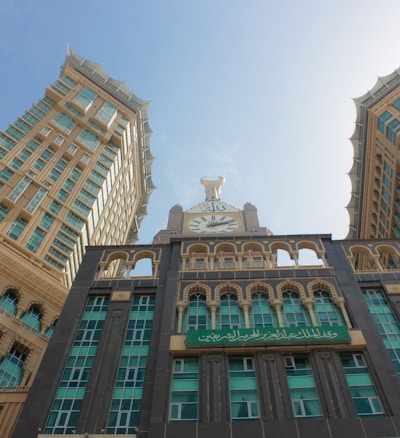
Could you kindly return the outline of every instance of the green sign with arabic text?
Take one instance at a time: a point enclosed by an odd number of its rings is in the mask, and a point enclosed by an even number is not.
[[[349,343],[351,339],[349,332],[346,326],[319,326],[315,327],[299,327],[277,328],[229,329],[188,330],[186,342],[187,347],[226,346],[244,346],[252,344],[282,344],[337,343]]]

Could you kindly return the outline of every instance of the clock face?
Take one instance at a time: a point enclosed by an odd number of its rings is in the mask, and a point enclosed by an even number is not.
[[[188,228],[193,232],[200,233],[213,233],[230,232],[236,230],[239,226],[239,222],[234,218],[230,216],[220,214],[222,215],[200,215],[190,220],[188,224]]]

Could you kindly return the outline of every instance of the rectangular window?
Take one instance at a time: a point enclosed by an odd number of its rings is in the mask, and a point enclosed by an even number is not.
[[[117,108],[109,102],[105,102],[97,112],[95,117],[105,125],[108,127],[115,118],[117,114]]]
[[[245,420],[259,418],[259,411],[257,387],[256,377],[254,363],[254,359],[251,357],[247,357],[243,358],[229,358],[229,378],[230,396],[231,416],[232,420]]]
[[[17,240],[24,230],[28,222],[26,219],[21,216],[18,216],[7,232],[7,235],[12,238],[12,239]]]
[[[170,405],[170,413],[169,417],[171,421],[196,421],[198,417],[199,378],[199,371],[198,358],[180,358],[173,361],[172,379]]]
[[[0,178],[6,181],[9,181],[14,174],[14,172],[9,169],[5,167],[0,172]]]
[[[70,224],[70,225],[79,230],[81,230],[83,227],[85,223],[84,220],[79,217],[78,216],[71,212],[67,213],[66,222]]]
[[[70,134],[77,124],[71,117],[62,112],[60,112],[55,116],[53,120],[52,120],[54,124],[64,132],[67,134]]]
[[[79,200],[75,200],[73,205],[72,208],[79,214],[85,217],[88,217],[91,211],[91,209],[86,205],[80,201]]]
[[[23,134],[15,128],[13,126],[9,126],[4,132],[16,140],[19,141],[23,138],[24,138],[24,134]]]
[[[18,119],[14,124],[19,130],[27,134],[28,133],[32,130],[32,126],[31,126],[27,123],[24,121],[20,119]]]
[[[28,112],[27,112],[23,114],[22,119],[28,123],[33,126],[36,126],[39,122],[39,120],[31,114]]]
[[[0,144],[6,148],[7,150],[11,150],[15,146],[16,142],[8,137],[2,133],[0,133]]]
[[[83,109],[84,109],[85,112],[91,107],[94,101],[97,97],[97,95],[93,90],[88,87],[85,87],[74,97],[73,102]]]
[[[23,365],[26,358],[26,355],[13,346],[10,351],[4,358],[1,362],[0,367],[0,386],[5,387],[14,387],[19,386],[23,375]]]
[[[55,219],[47,213],[46,212],[40,222],[40,226],[41,226],[47,230],[49,230],[54,222]]]
[[[76,139],[78,141],[84,146],[91,151],[95,151],[98,146],[100,143],[100,139],[96,136],[86,129],[83,129],[80,133]]]
[[[30,250],[35,253],[36,253],[44,239],[46,232],[40,229],[41,228],[36,228],[35,230],[29,239],[26,245],[26,248]]]
[[[313,376],[312,369],[307,356],[303,355],[295,355],[291,356],[285,356],[284,359],[288,383],[294,416],[297,418],[322,418],[322,411],[317,390],[315,381]]]
[[[41,187],[36,193],[28,204],[25,208],[28,212],[32,214],[35,213],[38,208],[48,193],[48,190],[42,187]]]
[[[378,130],[384,134],[385,134],[385,126],[387,121],[393,117],[393,113],[392,115],[389,111],[385,111],[378,119]]]
[[[346,379],[358,416],[362,417],[379,416],[383,416],[384,414],[380,401],[362,354],[341,353],[341,359]]]
[[[13,190],[9,193],[8,197],[11,201],[16,202],[22,195],[27,189],[32,181],[31,178],[24,176],[17,184]]]
[[[62,207],[58,202],[54,201],[52,201],[51,205],[50,203],[49,211],[57,215],[60,211],[61,211]]]
[[[79,118],[80,120],[83,116],[83,114],[70,104],[68,103],[67,102],[64,106],[64,108],[75,116]]]

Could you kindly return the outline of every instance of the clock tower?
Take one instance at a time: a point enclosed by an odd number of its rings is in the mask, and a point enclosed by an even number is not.
[[[261,232],[273,235],[266,227],[260,227],[256,207],[249,203],[244,204],[243,211],[221,200],[220,194],[221,188],[225,181],[221,176],[216,180],[207,180],[204,176],[200,181],[205,188],[205,200],[199,204],[186,211],[179,205],[175,205],[170,211],[169,215],[168,226],[166,230],[162,230],[154,237],[154,243],[164,243],[168,242],[171,235],[214,235],[218,234],[225,235],[245,234],[250,233]]]

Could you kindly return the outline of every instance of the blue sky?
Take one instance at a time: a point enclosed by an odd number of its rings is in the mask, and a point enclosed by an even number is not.
[[[43,95],[45,88],[57,78],[69,44],[80,56],[102,64],[106,72],[115,79],[123,80],[139,98],[151,101],[149,116],[152,129],[153,179],[156,185],[140,235],[141,242],[149,243],[158,230],[166,227],[169,208],[178,203],[187,209],[204,199],[204,189],[199,182],[201,177],[215,178],[220,175],[227,179],[222,191],[223,200],[238,207],[249,201],[257,206],[261,225],[268,226],[275,234],[332,233],[335,239],[345,238],[348,230],[348,216],[345,207],[349,200],[351,188],[347,173],[350,169],[353,153],[350,141],[356,115],[352,98],[362,95],[372,88],[379,76],[385,76],[400,67],[400,29],[399,22],[400,4],[399,0],[301,0],[272,1],[268,0],[118,0],[114,2],[99,0],[70,1],[32,0],[0,0],[0,57],[0,129],[4,129]]]

